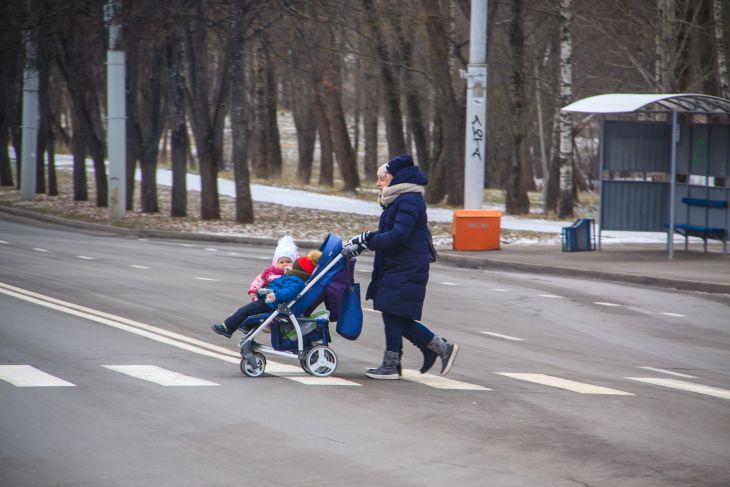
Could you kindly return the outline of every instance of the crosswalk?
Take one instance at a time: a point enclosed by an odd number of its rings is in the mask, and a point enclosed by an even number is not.
[[[519,381],[544,390],[558,390],[583,395],[634,396],[640,394],[613,388],[540,373],[510,372],[492,372],[502,377]],[[104,369],[135,379],[167,387],[181,387],[222,386],[219,382],[183,374],[155,365],[133,364],[99,365]],[[18,388],[72,387],[77,385],[66,379],[26,364],[0,365],[0,388],[2,381]],[[266,374],[293,381],[306,386],[359,386],[375,383],[366,379],[360,382],[339,377],[314,377],[303,372],[300,367],[269,361],[267,365]],[[629,385],[639,383],[730,400],[730,390],[680,379],[653,377],[622,377]],[[413,383],[440,390],[463,391],[492,391],[496,389],[431,374],[420,374],[417,370],[404,369],[402,379]],[[262,379],[247,379],[253,381]]]

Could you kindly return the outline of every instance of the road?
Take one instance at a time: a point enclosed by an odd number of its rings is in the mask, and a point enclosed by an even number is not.
[[[333,338],[340,364],[333,378],[314,380],[283,358],[270,357],[266,375],[253,379],[240,374],[235,341],[213,334],[208,327],[241,305],[250,279],[267,265],[273,250],[265,247],[134,239],[98,232],[86,232],[2,217],[0,229],[0,485],[207,486],[241,485],[304,486],[378,485],[383,486],[603,486],[730,485],[730,297],[524,273],[493,272],[433,265],[425,310],[428,325],[463,348],[448,379],[408,371],[404,381],[373,381],[362,375],[365,368],[379,364],[384,342],[380,315],[366,303],[363,335],[355,342]],[[421,363],[416,349],[406,344],[403,367],[416,370]],[[362,255],[357,264],[357,279],[366,286],[372,259]]]

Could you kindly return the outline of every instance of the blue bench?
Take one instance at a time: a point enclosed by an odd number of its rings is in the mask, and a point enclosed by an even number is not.
[[[728,233],[725,228],[699,225],[686,223],[675,223],[673,228],[675,232],[685,236],[685,250],[688,250],[688,237],[693,236],[703,239],[705,253],[707,250],[707,239],[719,240],[723,242],[723,253],[727,255],[727,243]],[[715,200],[698,198],[684,197],[680,201],[688,206],[704,207],[708,209],[728,209],[728,202],[723,200]],[[669,229],[670,224],[663,224],[663,227]]]

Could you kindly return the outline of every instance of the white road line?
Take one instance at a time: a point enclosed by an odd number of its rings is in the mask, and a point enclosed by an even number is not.
[[[618,395],[633,396],[634,394],[623,391],[570,380],[542,374],[522,373],[517,373],[495,372],[496,374],[521,380],[538,384],[567,390],[583,394]]]
[[[35,368],[29,365],[0,365],[0,379],[8,382],[18,387],[75,387],[75,384],[66,381]]]
[[[236,256],[241,255],[237,252],[228,252],[227,255],[232,256]]]
[[[690,375],[680,373],[664,369],[651,367],[649,366],[637,366],[637,368],[648,370],[661,373],[677,376],[680,377],[697,379],[698,377]]]
[[[521,338],[519,338],[494,332],[482,331],[479,333],[491,336],[508,340],[517,341],[525,341]]]
[[[445,285],[448,286],[458,286],[458,284],[457,283],[449,282],[440,282],[439,284]]]
[[[157,327],[57,299],[0,282],[0,293],[42,306],[135,334],[162,343],[194,353],[227,362],[239,366],[241,358],[238,352],[174,332]],[[339,385],[360,386],[360,384],[335,377],[318,378],[317,384],[325,383],[329,380]],[[285,366],[275,362],[267,360],[266,373],[277,375],[277,365]],[[286,375],[281,376],[288,379]]]
[[[216,252],[220,249],[214,248],[205,248],[206,251],[215,252]]]
[[[130,265],[130,267],[140,269],[149,269],[151,268],[147,266],[137,265]]]
[[[605,302],[594,302],[594,304],[602,306],[613,307],[618,307],[622,306],[620,304]]]
[[[82,255],[78,255],[77,258],[84,260],[96,260],[95,258],[87,256]]]
[[[724,399],[730,399],[730,390],[683,381],[675,379],[661,378],[648,378],[626,377],[626,379],[642,382],[665,387],[693,392],[712,396]]]
[[[209,281],[218,281],[217,279],[202,277],[196,277],[194,278],[198,280]]]
[[[47,249],[39,248],[33,248],[33,250],[40,252],[48,252],[48,250]]]
[[[301,367],[294,366],[275,362],[271,362],[267,360],[267,364],[265,370],[266,374],[274,375],[308,385],[336,385],[361,386],[357,383],[336,377],[320,377],[312,376],[304,372]]]
[[[193,244],[183,243],[184,244],[179,244],[180,246],[187,247],[195,247],[197,246]]]
[[[490,291],[499,292],[508,292],[505,289],[493,288],[491,289],[490,290]]]
[[[676,313],[668,312],[663,312],[659,314],[672,317],[686,317],[686,315]]]
[[[137,378],[164,386],[216,386],[220,384],[185,375],[153,365],[102,365],[102,367],[112,370]]]
[[[562,298],[562,296],[555,295],[549,294],[540,294],[537,296],[548,298]]]
[[[8,241],[0,240],[0,244],[9,244],[9,242]]]
[[[402,378],[406,380],[439,389],[450,390],[465,390],[486,391],[490,391],[491,389],[481,386],[451,379],[444,377],[427,373],[422,375],[418,370],[407,369],[402,369]]]

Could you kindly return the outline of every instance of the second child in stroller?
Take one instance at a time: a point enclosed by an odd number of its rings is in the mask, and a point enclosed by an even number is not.
[[[211,327],[215,333],[229,338],[248,317],[259,314],[270,313],[277,308],[278,304],[288,302],[295,298],[304,288],[306,282],[317,265],[321,256],[321,252],[314,250],[295,260],[291,268],[287,268],[284,276],[270,282],[265,298],[254,301],[240,308],[221,323],[215,323]]]

